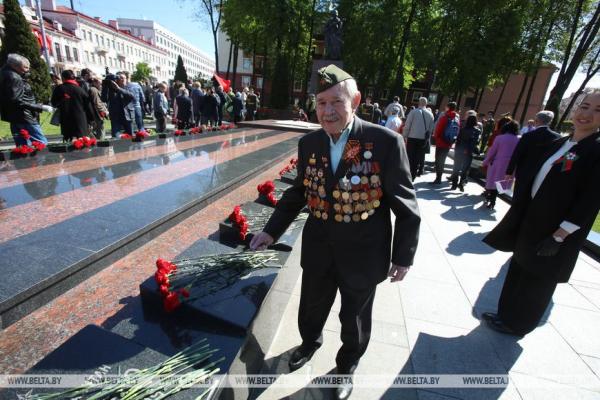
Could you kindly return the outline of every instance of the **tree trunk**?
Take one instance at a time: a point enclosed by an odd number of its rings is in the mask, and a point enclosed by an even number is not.
[[[539,70],[539,68],[541,65],[541,56],[540,58],[536,64],[536,68],[532,77],[527,94],[519,122],[520,125],[522,126],[525,119],[527,115],[527,112],[531,98],[534,86],[536,82]],[[513,116],[516,118],[516,115]]]
[[[233,81],[235,87],[237,84],[237,73],[238,61],[239,47],[237,41],[234,46],[233,63]],[[243,86],[242,84],[239,85]]]
[[[311,62],[313,54],[312,47],[312,43],[314,28],[314,24],[316,9],[316,0],[313,0],[312,6],[312,10],[309,35],[307,49],[307,53],[305,74],[306,78],[303,87],[303,95],[305,99],[308,94],[308,86],[311,78],[312,72],[312,62]]]
[[[268,50],[266,42],[264,44],[263,66],[262,75],[261,96],[261,100],[264,104],[265,103],[267,98],[265,91],[265,84],[267,73],[267,54]]]
[[[506,87],[511,75],[509,72],[504,80],[504,81],[501,92],[498,98],[493,111],[495,116],[495,113],[496,115],[500,103],[503,97]]]
[[[404,92],[404,61],[407,47],[410,35],[410,31],[413,23],[416,10],[417,0],[412,0],[411,4],[408,18],[404,26],[403,30],[398,59],[398,68],[394,88],[395,91],[401,98]]]
[[[475,110],[477,110],[480,114],[481,112],[480,107],[482,100],[485,89],[485,87],[482,87],[480,92],[479,95],[478,99],[476,103]]]
[[[256,34],[254,38],[253,48],[252,53],[253,51],[252,60],[252,67],[251,86],[257,87],[256,86],[255,82],[256,76],[256,72],[255,74],[256,66]]]
[[[529,63],[526,71],[525,72],[524,80],[517,98],[512,112],[512,116],[516,118],[516,116],[521,100],[526,88],[529,81],[530,72],[533,62],[533,58]]]
[[[232,58],[233,48],[233,44],[231,40],[230,39],[230,44],[228,60],[227,67],[226,75],[226,79],[229,80],[230,70]]]

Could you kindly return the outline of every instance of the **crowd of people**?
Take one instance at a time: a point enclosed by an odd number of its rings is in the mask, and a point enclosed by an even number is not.
[[[48,141],[42,130],[39,117],[41,112],[51,113],[50,123],[60,126],[62,138],[67,142],[85,136],[93,136],[100,141],[105,139],[104,120],[111,120],[111,137],[116,138],[125,133],[132,135],[139,131],[145,131],[144,118],[149,117],[155,120],[157,132],[165,132],[169,119],[181,130],[203,125],[220,126],[226,118],[236,123],[244,119],[255,120],[260,104],[260,94],[247,87],[235,93],[231,88],[224,89],[215,78],[211,86],[203,88],[201,82],[160,82],[153,85],[147,80],[133,81],[128,71],[124,71],[113,74],[107,70],[104,77],[96,76],[90,69],[83,69],[78,76],[71,70],[63,70],[59,76],[52,74],[52,94],[49,105],[42,104],[35,96],[28,81],[30,64],[28,59],[18,54],[10,54],[0,73],[0,112],[3,120],[10,123],[12,135],[16,146],[29,145],[36,141],[46,145]]]

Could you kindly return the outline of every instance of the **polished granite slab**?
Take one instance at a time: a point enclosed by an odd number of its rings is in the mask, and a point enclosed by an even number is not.
[[[140,172],[162,167],[168,164],[174,164],[194,157],[203,158],[209,153],[217,151],[226,143],[228,147],[237,147],[258,140],[274,136],[281,133],[281,131],[265,131],[230,140],[225,137],[223,142],[200,145],[180,151],[175,148],[171,151],[165,154],[142,158],[108,166],[98,164],[93,168],[86,170],[11,186],[0,188],[0,196],[3,200],[4,209],[46,198],[56,195],[120,178],[133,175]],[[45,155],[43,165],[36,168],[41,168],[47,164]],[[19,168],[17,163],[14,167]]]
[[[224,288],[215,293],[209,293],[199,298],[185,303],[171,314],[183,318],[191,320],[204,318],[208,316],[224,322],[230,325],[232,329],[236,329],[245,332],[254,318],[278,273],[288,256],[287,252],[278,252],[278,260],[273,262],[273,266],[255,271],[249,273],[229,286],[224,284]],[[201,239],[179,256],[176,260],[185,259],[214,254],[226,254],[239,252],[245,246],[230,247],[211,240]],[[140,285],[140,291],[144,307],[158,313],[162,308],[162,297],[158,291],[158,287],[152,275]],[[221,280],[226,281],[228,277],[226,271],[213,279],[216,284]]]
[[[285,183],[290,184],[290,185],[293,184],[297,177],[297,172],[294,168],[294,170],[285,173],[280,176],[280,180]]]
[[[95,209],[77,216],[0,244],[1,264],[4,279],[0,281],[0,327],[8,325],[79,282],[82,278],[65,283],[64,280],[83,270],[106,255],[159,225],[184,209],[200,204],[208,198],[214,200],[234,182],[242,182],[245,174],[261,171],[268,165],[297,148],[297,137],[272,145],[205,169],[199,172]],[[58,292],[51,295],[45,295],[45,291],[53,287]]]
[[[104,156],[111,153],[122,153],[138,149],[164,145],[166,143],[177,142],[185,142],[207,137],[226,136],[230,134],[238,132],[245,129],[236,128],[232,130],[208,132],[195,135],[162,138],[154,137],[149,138],[142,142],[132,142],[132,140],[118,139],[110,141],[110,147],[101,147],[97,146],[63,153],[55,153],[45,149],[39,152],[35,156],[21,157],[6,161],[14,165],[15,168],[29,168],[38,166],[38,157],[44,156],[49,164],[60,163],[89,158],[94,157]],[[245,128],[248,130],[253,128]]]
[[[129,370],[138,370],[154,366],[168,359],[169,356],[141,345],[133,341],[94,325],[88,325],[43,359],[26,373],[28,374],[45,375],[65,375],[69,374],[95,376],[123,374]],[[66,391],[65,389],[11,389],[0,393],[0,398],[7,399],[21,399],[17,395],[24,396],[31,390],[31,395]],[[196,398],[204,391],[198,388],[192,388],[172,395],[169,399],[187,399]],[[223,355],[219,352],[213,356],[214,361]],[[62,399],[72,398],[68,396]]]
[[[255,202],[248,202],[241,205],[242,212],[249,221],[255,216],[260,219],[261,223],[257,224],[253,227],[250,227],[245,239],[242,241],[239,236],[239,230],[237,226],[234,226],[227,216],[219,225],[219,240],[226,244],[236,244],[240,243],[245,245],[249,244],[254,234],[262,231],[268,219],[273,212],[274,208]],[[304,224],[306,215],[303,211],[296,221],[292,222],[290,226],[273,246],[278,249],[286,251],[290,251],[302,231]]]
[[[276,129],[288,131],[292,131],[303,132],[307,133],[322,128],[319,124],[294,120],[286,120],[264,119],[266,120],[247,121],[243,121],[237,124],[241,127],[255,128],[272,129]]]

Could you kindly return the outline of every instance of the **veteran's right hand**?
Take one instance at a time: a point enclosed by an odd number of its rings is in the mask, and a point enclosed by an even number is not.
[[[55,109],[51,106],[47,105],[42,105],[42,107],[41,107],[44,112],[52,113],[54,110]]]
[[[265,232],[260,232],[253,236],[253,237],[250,243],[250,249],[253,250],[264,250],[269,246],[274,243],[274,240],[272,236]]]

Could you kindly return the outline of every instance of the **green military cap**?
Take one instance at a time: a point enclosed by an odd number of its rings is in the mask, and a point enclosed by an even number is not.
[[[341,82],[349,79],[353,79],[353,77],[343,70],[334,64],[331,64],[318,70],[319,78],[317,93],[324,91]]]

